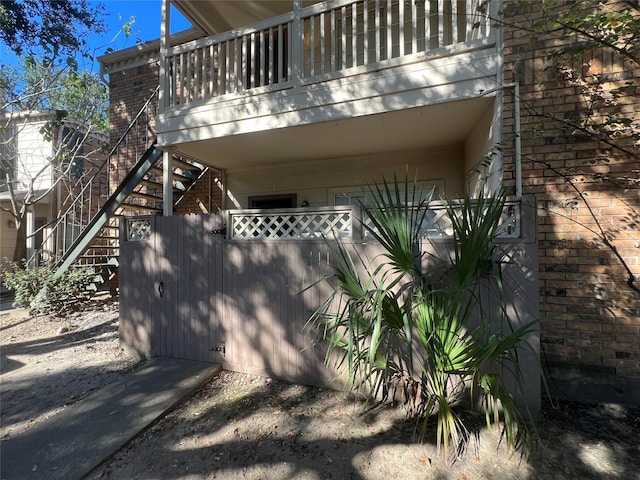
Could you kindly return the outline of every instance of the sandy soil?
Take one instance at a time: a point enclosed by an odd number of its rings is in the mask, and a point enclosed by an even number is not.
[[[544,404],[542,419],[538,426],[541,439],[534,454],[526,460],[500,443],[499,431],[479,431],[480,443],[472,442],[463,457],[452,464],[439,453],[431,440],[421,444],[414,442],[414,423],[406,419],[401,409],[388,406],[368,410],[345,393],[224,371],[178,408],[153,425],[88,476],[92,479],[332,479],[569,479],[640,479],[640,408],[617,405],[584,405],[577,403]],[[137,366],[138,360],[124,355],[117,342],[117,303],[96,303],[92,311],[60,319],[0,314],[2,369],[2,422],[0,438],[17,435],[37,422],[44,421],[69,403],[76,401]]]

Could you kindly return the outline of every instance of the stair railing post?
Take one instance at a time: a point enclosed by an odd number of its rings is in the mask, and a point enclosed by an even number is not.
[[[171,151],[167,149],[163,151],[163,216],[173,216],[173,196],[172,173],[173,167],[172,163],[173,156]]]

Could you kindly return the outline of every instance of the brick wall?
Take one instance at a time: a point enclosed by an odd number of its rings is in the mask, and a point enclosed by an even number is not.
[[[191,187],[187,193],[178,201],[174,207],[174,214],[178,215],[215,213],[221,211],[222,199],[222,191],[220,187],[220,171],[209,167]]]
[[[146,64],[115,72],[109,76],[110,104],[109,116],[111,145],[114,145],[126,130],[159,83],[159,66],[155,61]],[[154,141],[155,115],[157,108],[157,101],[155,98],[150,104],[148,122],[143,118],[140,126],[131,131],[129,140],[121,146],[111,162],[110,191],[113,191],[126,175],[130,169]],[[193,213],[206,213],[219,211],[222,200],[222,192],[216,181],[220,176],[220,172],[210,167],[188,191],[174,207],[174,213],[178,215]],[[156,180],[162,182],[161,177]]]
[[[109,75],[109,90],[110,100],[109,115],[110,123],[109,127],[110,141],[112,147],[126,130],[145,103],[151,96],[158,84],[159,67],[157,63],[149,63],[129,69],[115,72]],[[135,163],[155,140],[154,128],[155,124],[155,114],[157,107],[157,101],[152,101],[148,113],[148,123],[145,116],[139,126],[131,131],[128,142],[123,144],[111,162],[110,190],[113,191]]]
[[[627,155],[569,125],[585,119],[585,111],[591,105],[590,98],[584,95],[585,87],[599,81],[606,97],[595,102],[596,112],[602,115],[619,113],[631,119],[640,118],[640,99],[632,96],[616,105],[607,99],[606,92],[634,79],[638,84],[640,69],[636,63],[625,62],[604,50],[596,50],[576,60],[574,66],[587,84],[582,84],[565,69],[557,69],[555,61],[546,56],[560,41],[557,35],[538,35],[535,39],[525,30],[544,17],[539,10],[504,18],[507,24],[503,30],[505,83],[520,82],[523,193],[537,195],[538,205],[539,253],[543,362],[555,375],[564,370],[578,370],[581,376],[600,375],[640,379],[640,296],[626,284],[629,274],[616,254],[602,239],[606,236],[634,275],[640,275],[640,168],[638,150],[629,139],[615,138],[615,144],[635,154]],[[505,148],[514,144],[514,89],[506,88],[503,121]],[[514,148],[506,148],[504,182],[506,186],[514,186]],[[582,196],[562,176],[569,177]]]

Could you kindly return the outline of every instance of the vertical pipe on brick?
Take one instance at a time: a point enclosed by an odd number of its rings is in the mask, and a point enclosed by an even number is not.
[[[516,196],[521,198],[522,194],[522,172],[521,149],[520,111],[520,87],[519,82],[513,82],[514,90],[514,101],[515,129],[516,133],[515,140],[515,150]]]

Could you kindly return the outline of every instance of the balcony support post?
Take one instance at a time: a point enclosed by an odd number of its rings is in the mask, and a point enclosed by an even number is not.
[[[297,39],[292,42],[292,79],[295,85],[301,85],[302,81],[303,53],[302,42],[297,40],[302,39],[303,31],[301,17],[301,0],[293,0],[293,22],[291,39]]]
[[[172,160],[173,156],[171,151],[167,149],[163,151],[163,216],[173,216],[173,200],[172,167]]]
[[[161,112],[166,108],[167,104],[166,99],[167,75],[167,49],[169,45],[170,29],[170,0],[162,0],[161,13],[161,24],[160,47],[159,81],[158,108]]]

